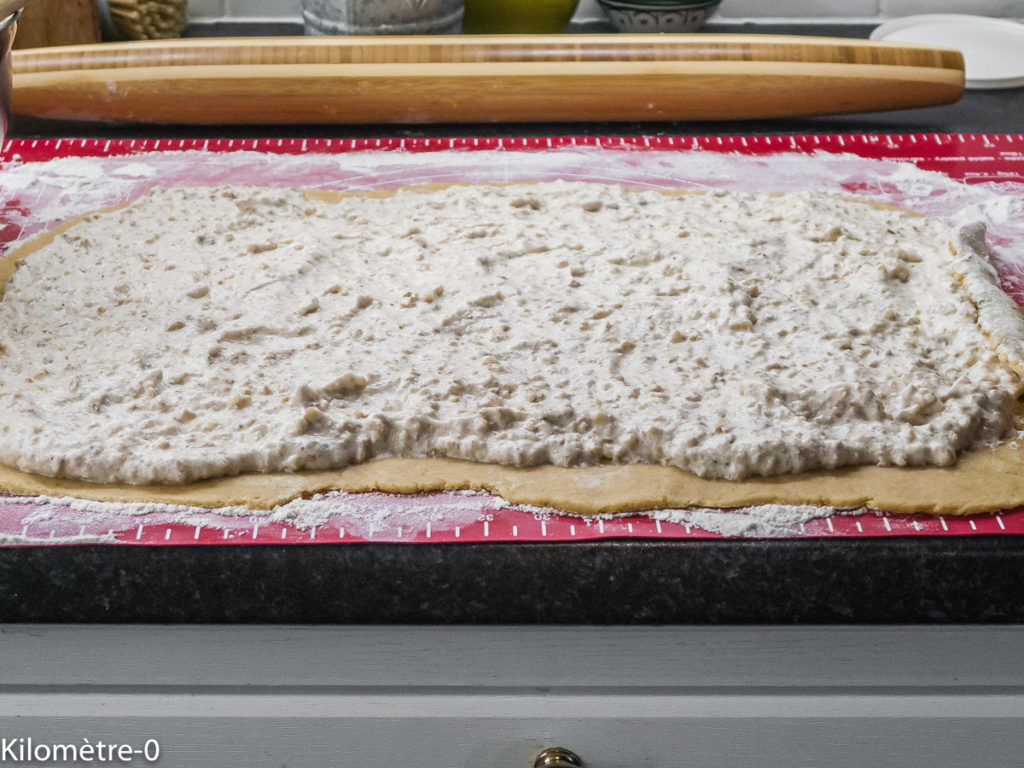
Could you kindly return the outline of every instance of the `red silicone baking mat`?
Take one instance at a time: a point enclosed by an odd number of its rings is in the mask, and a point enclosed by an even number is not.
[[[1024,135],[932,134],[924,135],[835,135],[744,137],[605,137],[313,140],[128,140],[78,139],[10,141],[0,157],[0,248],[76,214],[137,197],[155,186],[237,184],[361,190],[439,181],[504,181],[559,178],[622,183],[637,186],[776,190],[834,188],[901,205],[955,222],[965,218],[985,220],[1004,288],[1024,305]],[[277,509],[269,518],[233,508],[212,512],[186,508],[116,507],[61,500],[0,496],[0,545],[103,542],[122,544],[236,544],[259,543],[554,541],[612,538],[684,539],[742,535],[809,537],[1024,533],[1024,509],[968,518],[889,515],[874,511],[789,521],[781,527],[723,525],[721,515],[671,515],[673,522],[640,515],[591,520],[512,505],[483,494],[430,494],[407,496],[372,494],[332,494]]]

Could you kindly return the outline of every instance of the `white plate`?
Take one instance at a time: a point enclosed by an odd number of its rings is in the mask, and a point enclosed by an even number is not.
[[[1013,21],[977,16],[953,14],[929,14],[894,19],[879,26],[870,35],[872,40],[921,44],[959,49],[965,57],[966,88],[981,89],[1024,87],[1024,25]]]

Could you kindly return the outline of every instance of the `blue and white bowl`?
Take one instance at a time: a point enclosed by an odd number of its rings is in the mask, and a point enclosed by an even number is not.
[[[722,0],[598,0],[609,20],[619,31],[634,33],[652,32],[667,33],[692,32],[698,30],[717,9]]]

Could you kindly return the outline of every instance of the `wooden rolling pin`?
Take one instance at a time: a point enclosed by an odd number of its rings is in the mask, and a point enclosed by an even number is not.
[[[342,123],[742,119],[883,110],[938,105],[957,101],[964,90],[963,60],[959,51],[849,39],[731,35],[561,35],[557,36],[487,36],[272,38],[154,41],[17,51],[12,60],[14,75],[13,111],[18,114],[68,119],[194,124]]]

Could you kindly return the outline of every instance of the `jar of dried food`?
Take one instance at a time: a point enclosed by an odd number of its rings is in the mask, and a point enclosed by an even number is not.
[[[303,18],[307,35],[400,35],[423,34],[458,34],[461,30],[463,11],[463,0],[303,0]]]

